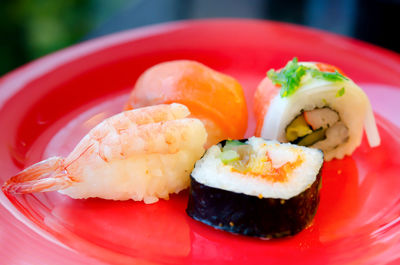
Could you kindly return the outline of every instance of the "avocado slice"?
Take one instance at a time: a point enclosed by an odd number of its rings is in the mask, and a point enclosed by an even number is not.
[[[305,120],[303,115],[302,114],[298,116],[287,126],[286,131],[286,139],[290,142],[292,142],[298,138],[305,136],[309,134],[314,133],[313,132]]]
[[[297,144],[303,146],[310,146],[317,142],[322,140],[326,138],[326,137],[325,133],[326,129],[321,128],[317,130],[308,135],[307,135],[300,140]]]

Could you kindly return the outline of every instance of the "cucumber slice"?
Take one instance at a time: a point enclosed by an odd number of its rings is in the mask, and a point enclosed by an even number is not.
[[[224,147],[223,146],[223,150],[229,150],[237,146],[246,145],[248,145],[240,141],[236,140],[227,140]]]
[[[226,164],[236,161],[240,159],[240,156],[236,151],[232,150],[225,150],[227,151],[223,151],[220,155],[220,158],[223,163]]]

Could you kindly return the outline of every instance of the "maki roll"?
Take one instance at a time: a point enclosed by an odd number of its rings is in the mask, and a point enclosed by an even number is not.
[[[316,212],[319,201],[319,194],[321,179],[320,171],[323,163],[323,154],[320,150],[294,145],[287,143],[282,144],[276,141],[269,141],[261,138],[253,137],[247,140],[232,140],[223,141],[208,149],[203,158],[197,161],[191,176],[191,185],[187,211],[188,215],[197,220],[216,228],[238,234],[263,238],[278,238],[296,234],[306,227],[312,220]]]
[[[295,58],[279,71],[271,70],[259,85],[255,94],[255,112],[257,121],[256,135],[269,139],[275,139],[281,142],[289,142],[299,145],[321,149],[324,153],[324,158],[328,161],[334,158],[342,159],[346,155],[350,155],[361,143],[364,128],[370,146],[374,147],[380,145],[380,139],[371,106],[367,96],[361,88],[355,84],[352,80],[336,67],[321,63],[299,62]]]

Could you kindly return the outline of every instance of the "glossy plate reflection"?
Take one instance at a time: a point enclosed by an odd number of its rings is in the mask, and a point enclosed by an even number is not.
[[[371,150],[365,140],[351,157],[326,163],[323,169],[320,205],[312,225],[294,237],[269,241],[234,235],[211,228],[189,218],[185,212],[188,195],[185,191],[152,205],[131,201],[108,201],[99,199],[75,200],[56,192],[0,197],[1,202],[8,210],[0,208],[0,232],[4,235],[0,255],[6,264],[69,264],[73,262],[80,264],[160,264],[219,264],[223,263],[316,264],[394,264],[400,260],[400,162],[400,130],[390,122],[396,122],[396,103],[400,98],[400,60],[398,55],[360,42],[321,32],[284,24],[247,20],[208,20],[170,24],[130,31],[88,42],[46,57],[11,73],[0,80],[0,124],[7,124],[7,129],[0,132],[0,159],[3,168],[0,180],[4,181],[24,167],[50,156],[68,154],[83,135],[103,119],[121,111],[138,76],[147,68],[161,61],[180,59],[197,60],[217,70],[233,76],[239,80],[245,89],[250,116],[247,137],[252,135],[255,127],[252,109],[252,99],[256,86],[270,67],[276,68],[295,56],[304,61],[321,61],[336,65],[361,85],[365,84],[374,109],[378,114],[377,121],[382,140],[382,145]],[[391,98],[379,97],[379,90],[383,85],[391,94]],[[11,212],[23,222],[17,221]]]

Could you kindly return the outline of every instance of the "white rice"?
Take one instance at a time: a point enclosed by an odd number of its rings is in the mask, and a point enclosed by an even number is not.
[[[276,141],[268,141],[261,138],[251,137],[247,143],[251,145],[258,155],[263,156],[267,151],[271,159],[273,167],[277,168],[288,162],[295,162],[299,154],[303,157],[303,161],[300,165],[287,175],[287,181],[281,182],[274,182],[260,176],[248,175],[233,171],[231,165],[226,165],[220,160],[221,149],[218,145],[210,147],[202,159],[197,162],[191,176],[198,182],[211,187],[258,197],[269,198],[289,199],[299,194],[311,186],[315,181],[323,162],[323,155],[321,150],[299,146],[288,143],[281,144]]]

